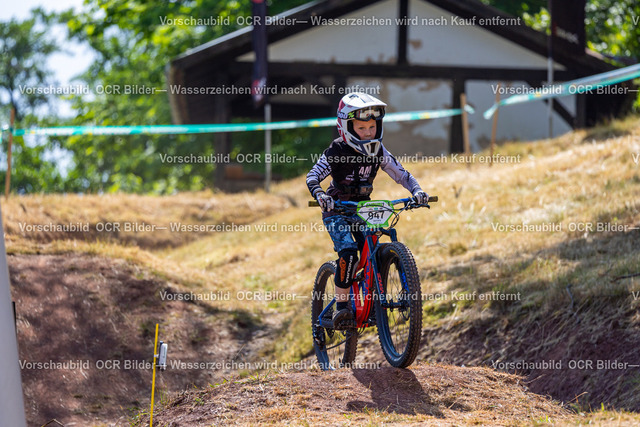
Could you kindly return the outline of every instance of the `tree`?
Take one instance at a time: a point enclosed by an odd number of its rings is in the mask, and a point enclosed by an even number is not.
[[[538,13],[547,6],[547,0],[534,0],[524,1],[502,0],[480,0],[485,4],[490,5],[510,14],[510,15],[522,17],[526,14],[534,15]]]
[[[33,9],[31,13],[31,17],[23,21],[12,19],[6,22],[0,22],[0,115],[3,123],[8,123],[11,109],[15,109],[17,126],[27,126],[46,123],[56,125],[57,121],[54,114],[47,110],[49,103],[48,87],[52,84],[51,74],[46,65],[46,60],[52,53],[60,51],[55,41],[48,35],[53,17],[47,14],[41,9]],[[45,154],[56,146],[57,140],[39,139],[35,146],[26,144],[23,137],[14,138],[15,152],[12,157],[12,189],[18,192],[59,191],[63,189],[62,177],[52,161],[44,160]],[[0,185],[4,188],[6,166],[7,140],[5,133],[3,140],[0,162]]]
[[[33,9],[31,18],[21,21],[14,19],[0,23],[0,90],[3,97],[8,97],[8,105],[16,110],[16,121],[21,121],[27,112],[34,112],[36,108],[48,104],[48,94],[33,89],[41,88],[51,83],[51,73],[46,66],[46,61],[49,55],[60,50],[55,43],[47,34],[51,17],[46,15],[41,9]]]
[[[628,65],[629,62],[640,62],[640,3],[635,0],[587,0],[585,7],[585,23],[586,39],[588,48],[603,55],[619,66]],[[506,0],[482,0],[484,4],[489,4],[513,15],[523,17],[526,24],[540,31],[548,31],[550,23],[547,0],[512,1]],[[636,99],[635,108],[640,111],[640,95]]]
[[[635,0],[588,0],[586,8],[586,29],[589,48],[600,53],[614,57],[623,57],[630,58],[636,61],[640,61],[640,4]]]
[[[628,58],[636,61],[640,61],[640,4],[635,0],[587,0],[585,7],[585,22],[587,47],[597,52],[611,57]],[[523,17],[528,24],[539,30],[547,30],[549,25],[548,0],[511,1],[507,0],[482,0],[483,3],[491,5],[512,15]]]
[[[148,2],[141,0],[92,0],[86,2],[83,12],[76,17],[68,11],[59,18],[68,25],[70,37],[86,42],[95,50],[97,59],[80,78],[95,92],[90,96],[78,96],[72,101],[77,114],[75,125],[143,125],[166,124],[172,121],[166,92],[143,93],[147,90],[166,89],[165,66],[174,58],[188,50],[240,28],[237,18],[249,16],[251,12],[250,0],[223,2],[216,0],[176,0],[169,2]],[[74,165],[68,176],[67,187],[80,191],[124,191],[165,193],[180,190],[196,190],[213,185],[215,164],[186,164],[162,163],[164,156],[196,154],[205,156],[213,153],[212,135],[180,136],[79,136],[66,139],[63,146],[73,153]],[[622,17],[623,9],[612,7],[614,0],[589,0],[587,12],[587,33],[590,46],[601,52],[612,52],[617,55],[637,52],[637,28],[623,27],[625,35],[618,34],[614,25],[608,25],[604,17],[609,10],[619,16],[611,22],[628,21],[630,16]],[[526,21],[543,30],[548,26],[547,0],[512,1],[504,0],[482,0],[514,15],[525,17]],[[274,133],[274,151],[285,153],[304,147],[312,151],[318,150],[308,145],[314,130]],[[233,134],[234,150],[261,151],[260,133]],[[273,15],[307,2],[307,0],[273,1],[269,13]],[[217,18],[221,25],[193,25],[193,20]],[[285,175],[300,173],[304,165],[299,163],[284,169]],[[120,92],[97,92],[97,88],[114,88]],[[632,0],[623,0],[624,4],[633,4]]]
[[[90,97],[85,96],[76,98],[73,103],[77,113],[76,123],[84,125],[150,125],[171,123],[170,108],[166,93],[140,94],[127,89],[149,90],[166,88],[165,68],[171,59],[192,48],[240,28],[236,17],[251,15],[250,0],[227,2],[208,0],[161,2],[148,2],[140,0],[97,0],[88,3],[81,15],[75,17],[69,12],[62,15],[61,20],[67,23],[71,37],[88,42],[98,57],[81,79],[91,87],[118,88],[121,93],[97,93]],[[75,166],[69,178],[88,191],[100,191],[171,192],[177,190],[198,190],[213,183],[215,164],[189,164],[161,163],[164,156],[186,155],[191,153],[205,156],[213,153],[212,135],[178,136],[139,136],[111,137],[112,136],[91,137],[81,136],[69,138],[64,146],[73,152]],[[176,19],[209,19],[213,17],[229,21],[220,25],[204,25],[176,24]],[[289,0],[275,3],[270,12],[274,14],[306,2]]]

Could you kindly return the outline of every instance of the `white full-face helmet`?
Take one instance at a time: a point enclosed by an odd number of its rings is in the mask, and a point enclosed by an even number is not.
[[[337,112],[337,125],[338,131],[344,142],[360,153],[369,156],[374,156],[378,153],[383,137],[383,131],[382,120],[385,114],[385,110],[386,104],[374,97],[364,93],[351,93],[344,96],[340,101]],[[355,119],[363,121],[376,120],[377,124],[375,138],[370,140],[360,140],[358,134],[354,131],[353,122]]]

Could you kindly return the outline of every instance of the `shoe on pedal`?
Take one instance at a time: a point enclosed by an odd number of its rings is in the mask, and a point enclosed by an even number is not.
[[[351,308],[343,308],[345,309],[338,310],[334,313],[332,318],[334,329],[343,329],[353,325],[353,314]]]

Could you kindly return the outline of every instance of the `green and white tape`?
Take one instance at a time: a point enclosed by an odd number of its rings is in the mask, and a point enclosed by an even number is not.
[[[496,103],[490,108],[483,113],[484,119],[489,119],[500,106],[516,104],[551,98],[573,95],[595,90],[602,87],[607,86],[634,79],[640,77],[640,63],[632,66],[619,69],[559,84],[536,90],[535,93],[515,95],[504,99]]]
[[[34,135],[57,136],[90,135],[126,135],[149,134],[194,134],[228,132],[256,131],[284,129],[325,127],[336,125],[336,117],[330,118],[263,123],[213,124],[187,125],[159,125],[137,126],[74,126],[39,128],[19,129],[13,129],[13,136]],[[408,112],[390,113],[385,115],[384,122],[395,122],[431,119],[455,116],[462,114],[462,109],[412,111]],[[473,108],[467,105],[464,109],[470,113],[474,112]]]

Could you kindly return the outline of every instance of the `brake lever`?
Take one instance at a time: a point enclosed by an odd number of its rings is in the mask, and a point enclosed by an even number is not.
[[[429,206],[428,202],[423,204],[418,204],[415,200],[411,199],[413,200],[408,201],[406,205],[405,206],[406,209],[409,210],[421,207],[425,207],[429,209],[430,209],[430,204]]]

